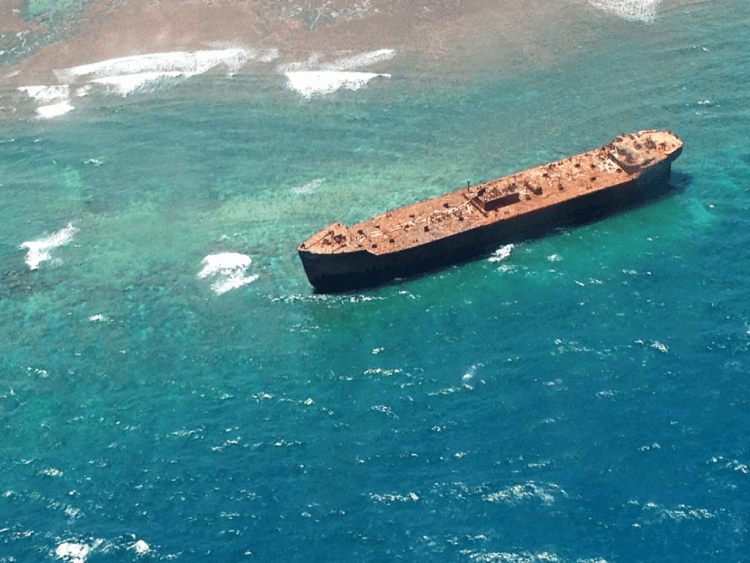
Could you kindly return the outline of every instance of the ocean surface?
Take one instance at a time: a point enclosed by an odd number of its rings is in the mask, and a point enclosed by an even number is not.
[[[398,50],[348,54],[335,64],[280,66],[273,53],[241,54],[254,70],[234,73],[202,59],[138,64],[136,71],[162,74],[98,82],[30,91],[0,83],[0,453],[0,562],[239,561],[585,563],[749,561],[750,545],[750,6],[746,1],[630,2],[572,3],[566,11],[571,35],[583,13],[589,27],[572,49],[569,35],[553,61],[529,57],[491,58],[467,71],[458,54],[445,63]],[[296,254],[296,244],[332,221],[357,222],[388,209],[601,146],[618,135],[648,128],[673,130],[686,144],[672,171],[673,193],[655,203],[591,224],[520,243],[473,262],[367,291],[334,295],[314,294]],[[550,34],[550,51],[563,34]]]

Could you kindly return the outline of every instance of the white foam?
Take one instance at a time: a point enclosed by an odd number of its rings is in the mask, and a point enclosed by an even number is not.
[[[366,85],[369,81],[378,76],[390,78],[391,74],[382,74],[362,72],[355,72],[351,70],[393,58],[397,51],[390,49],[379,50],[341,58],[329,63],[318,64],[318,55],[312,54],[306,62],[291,63],[277,66],[277,70],[286,76],[288,87],[309,98],[315,95],[329,94],[341,88],[356,90]]]
[[[29,97],[42,104],[37,108],[36,112],[40,118],[50,118],[65,114],[74,108],[69,101],[69,85],[54,85],[50,86],[44,85],[18,87],[18,90],[26,93]]]
[[[590,4],[597,8],[626,19],[636,21],[642,21],[648,23],[653,22],[656,14],[656,9],[660,0],[589,0]]]
[[[567,493],[557,485],[552,483],[543,486],[537,485],[533,480],[528,482],[507,487],[500,491],[483,495],[483,500],[488,502],[513,503],[530,499],[536,498],[547,504],[552,504],[557,500],[555,495],[567,497]]]
[[[320,71],[298,71],[285,73],[290,88],[309,98],[316,94],[322,95],[331,93],[343,87],[352,90],[357,90],[365,85],[374,78],[379,76],[390,78],[391,74],[380,74],[360,72]]]
[[[382,49],[380,50],[338,59],[331,63],[322,64],[320,68],[323,70],[329,70],[342,71],[355,69],[393,58],[396,54],[396,51],[392,49]]]
[[[284,74],[291,72],[310,70],[320,66],[318,63],[319,57],[316,53],[312,53],[306,62],[295,62],[277,65],[277,71]]]
[[[91,76],[98,78],[149,73],[175,73],[190,76],[204,73],[217,66],[226,66],[229,73],[235,73],[250,61],[269,62],[278,58],[278,51],[274,49],[263,51],[239,48],[189,52],[166,52],[117,58],[55,71],[58,80],[64,83],[71,83],[80,77]]]
[[[72,224],[68,224],[65,228],[44,238],[34,241],[28,241],[21,244],[20,249],[25,248],[29,250],[25,261],[31,270],[36,270],[41,262],[51,259],[50,250],[67,244],[72,241],[73,237],[78,230]]]
[[[320,178],[322,179],[317,179],[310,182],[302,186],[295,187],[290,190],[296,194],[308,194],[313,193],[313,191],[322,185],[324,179]]]
[[[488,260],[490,262],[496,262],[501,261],[507,258],[511,255],[512,251],[514,248],[514,244],[508,244],[496,250],[493,254]]]
[[[55,552],[58,557],[66,561],[73,563],[84,563],[90,552],[90,547],[85,544],[80,544],[69,542],[65,542],[57,546]]]
[[[102,84],[108,86],[113,86],[115,91],[124,97],[147,82],[169,77],[176,77],[183,74],[177,71],[172,71],[168,72],[151,72],[118,76],[112,76],[95,79],[91,82]]]
[[[130,547],[139,555],[147,554],[150,550],[150,546],[146,542],[142,540],[138,540]]]
[[[470,390],[473,390],[475,386],[475,381],[477,373],[478,368],[482,367],[483,364],[473,364],[461,378],[463,383],[464,387]],[[481,383],[485,383],[484,382],[480,380]]]
[[[218,295],[250,283],[256,280],[260,276],[256,275],[250,276],[245,276],[247,268],[251,265],[252,261],[250,257],[237,253],[221,253],[207,256],[202,261],[203,266],[202,270],[198,273],[198,277],[202,279],[207,277],[218,278],[211,286],[211,289]]]
[[[311,54],[307,61],[282,64],[277,67],[278,72],[286,74],[292,72],[318,70],[337,71],[344,71],[356,69],[390,59],[396,55],[396,51],[392,49],[384,49],[376,51],[368,52],[341,58],[329,63],[319,63],[319,56],[315,53]]]
[[[74,107],[66,99],[55,104],[39,106],[36,111],[39,118],[47,119],[63,115],[74,109]]]
[[[22,86],[17,89],[24,92],[33,99],[39,102],[52,102],[67,99],[69,94],[69,85],[37,85],[33,86]]]

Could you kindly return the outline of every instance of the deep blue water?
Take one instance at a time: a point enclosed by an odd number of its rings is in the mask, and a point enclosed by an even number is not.
[[[747,560],[750,516],[749,384],[750,307],[748,246],[750,11],[744,2],[672,3],[650,24],[603,17],[594,39],[556,62],[523,69],[489,65],[471,77],[401,75],[304,101],[276,74],[194,77],[121,96],[94,95],[64,117],[5,119],[0,142],[0,561],[135,561],[317,561],[666,562]],[[674,193],[656,203],[606,220],[516,245],[504,260],[481,260],[359,294],[314,295],[294,250],[299,242],[334,219],[349,223],[428,196],[600,146],[618,134],[646,128],[670,128],[686,146],[673,168]],[[218,295],[200,274],[205,256],[233,252],[251,258],[241,286]],[[33,270],[24,242],[41,241],[67,229],[71,236]]]

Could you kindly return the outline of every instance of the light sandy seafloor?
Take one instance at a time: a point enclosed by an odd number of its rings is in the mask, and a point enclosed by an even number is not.
[[[0,8],[0,92],[3,98],[1,115],[7,117],[24,103],[7,100],[12,89],[26,94],[38,118],[56,118],[74,110],[76,97],[87,95],[92,87],[126,96],[148,83],[215,72],[231,76],[240,72],[284,74],[287,86],[304,97],[329,94],[341,88],[360,89],[376,78],[388,79],[395,74],[434,76],[469,77],[479,68],[546,65],[577,51],[583,42],[602,40],[600,23],[613,18],[647,26],[662,10],[679,4],[680,0],[568,0],[561,2],[534,0],[526,2],[475,0],[392,2],[380,0],[351,3],[342,1],[267,3],[257,1],[231,2],[116,0],[92,0],[81,3],[33,3],[38,13],[32,14],[28,1],[8,0]]]

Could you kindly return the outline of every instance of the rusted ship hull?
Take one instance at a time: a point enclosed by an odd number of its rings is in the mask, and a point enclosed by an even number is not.
[[[667,158],[643,171],[635,178],[559,202],[466,229],[419,244],[376,255],[364,247],[342,253],[318,253],[302,244],[298,250],[309,281],[320,292],[336,292],[379,285],[397,278],[411,277],[478,257],[504,244],[542,236],[558,228],[583,224],[637,205],[665,194],[669,189],[671,163],[680,153],[681,147]]]

